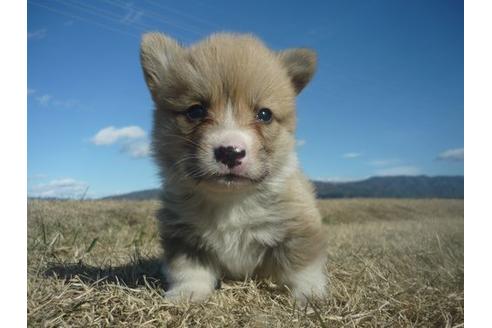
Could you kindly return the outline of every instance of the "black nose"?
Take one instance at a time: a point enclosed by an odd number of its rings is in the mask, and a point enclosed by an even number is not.
[[[245,150],[230,146],[225,147],[221,146],[222,147],[215,148],[214,151],[215,159],[231,168],[241,164],[240,159],[244,158],[246,154]]]

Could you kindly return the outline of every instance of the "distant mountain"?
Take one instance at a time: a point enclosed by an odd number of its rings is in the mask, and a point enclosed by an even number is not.
[[[438,176],[434,177],[422,176],[391,176],[387,177],[373,177],[360,181],[339,183],[314,181],[318,198],[352,198],[357,197],[380,198],[464,198],[464,176]]]
[[[160,197],[161,189],[146,189],[148,190],[137,191],[128,193],[104,197],[101,199],[116,200],[144,200],[159,199]]]
[[[464,176],[437,176],[433,177],[425,176],[390,176],[388,177],[372,177],[364,180],[351,182],[333,182],[313,181],[318,198],[354,198],[358,197],[363,198],[464,198]],[[125,194],[110,196],[102,199],[112,199],[116,200],[121,199],[136,200],[159,199],[161,189],[147,189],[149,190],[138,191]]]

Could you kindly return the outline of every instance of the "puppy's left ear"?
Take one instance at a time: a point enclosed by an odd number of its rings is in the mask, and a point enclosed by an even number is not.
[[[302,48],[295,49],[292,49],[281,51],[278,55],[281,61],[286,69],[297,94],[299,94],[312,78],[316,69],[317,57],[316,52],[310,49]]]

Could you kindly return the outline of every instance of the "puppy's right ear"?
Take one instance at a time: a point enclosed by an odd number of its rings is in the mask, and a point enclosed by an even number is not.
[[[175,40],[161,33],[145,33],[142,38],[140,52],[140,57],[145,79],[155,101],[159,100],[158,93],[159,89],[163,87],[164,79],[166,80],[170,67],[172,67],[181,56],[184,50]]]
[[[304,48],[298,48],[294,49],[290,49],[279,52],[279,57],[286,69],[296,93],[299,94],[312,78],[315,72],[316,68],[317,57],[316,53],[312,50]]]

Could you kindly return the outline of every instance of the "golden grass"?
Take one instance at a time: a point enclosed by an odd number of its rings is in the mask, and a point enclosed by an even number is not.
[[[414,327],[459,327],[463,325],[463,200],[427,200],[349,199],[319,201],[324,219],[329,228],[328,267],[331,293],[329,297],[304,309],[298,309],[290,296],[268,281],[225,282],[208,301],[202,304],[171,304],[164,299],[157,258],[160,252],[154,216],[159,203],[152,201],[51,201],[28,200],[28,325],[35,327],[89,327],[93,326],[130,327],[319,327]]]

